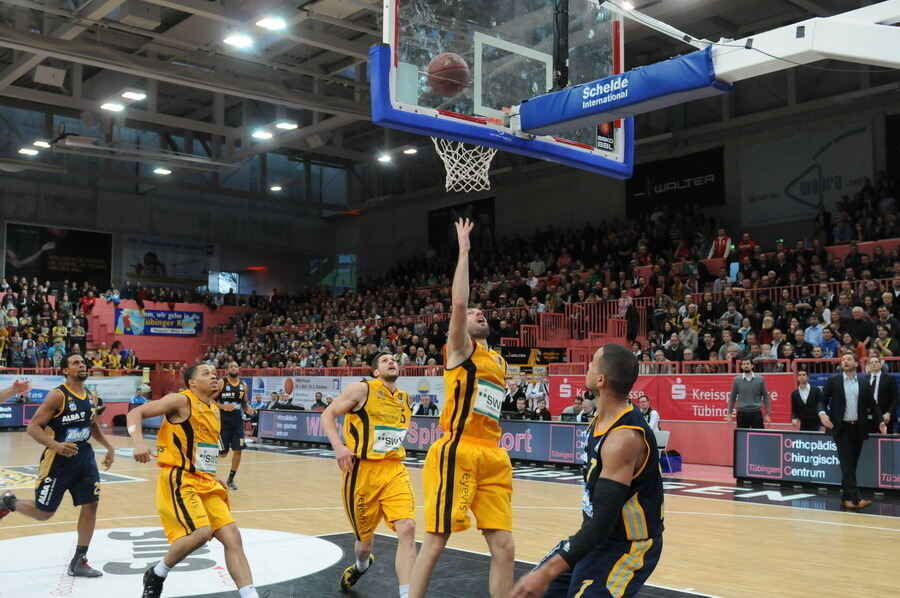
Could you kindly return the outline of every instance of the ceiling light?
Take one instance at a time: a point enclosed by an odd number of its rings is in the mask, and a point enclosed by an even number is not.
[[[129,90],[121,93],[121,97],[128,100],[135,101],[141,101],[145,100],[147,96],[144,92],[136,90]]]
[[[383,153],[377,157],[378,162],[386,163],[391,161],[391,157],[389,154]]]
[[[260,129],[252,132],[252,137],[256,139],[265,140],[271,139],[274,135],[269,131],[264,129]]]
[[[99,107],[104,110],[115,112],[119,112],[124,110],[124,105],[114,102],[106,102]]]
[[[19,148],[18,153],[29,156],[35,156],[39,154],[39,151],[35,149],[31,148],[24,147],[20,149]]]
[[[622,4],[622,8],[626,10],[634,10],[635,7],[633,3],[628,1],[624,1]]]
[[[166,176],[171,174],[172,172],[170,169],[162,167],[158,167],[153,170],[154,174]]]
[[[294,130],[298,128],[298,125],[296,121],[288,120],[281,120],[276,123],[276,128],[283,130]]]
[[[278,192],[282,191],[282,187],[279,185],[273,185],[270,187],[270,191],[274,192]]]
[[[403,149],[403,153],[407,155],[412,155],[417,153],[417,149],[413,147]]]
[[[253,45],[253,40],[249,35],[238,33],[232,33],[223,40],[225,44],[233,46],[240,49],[246,49]]]
[[[285,29],[287,25],[284,19],[277,17],[265,17],[256,22],[256,25],[263,28],[274,31],[280,31]]]
[[[47,149],[51,147],[50,143],[44,140],[37,140],[33,142],[33,146],[45,149]]]

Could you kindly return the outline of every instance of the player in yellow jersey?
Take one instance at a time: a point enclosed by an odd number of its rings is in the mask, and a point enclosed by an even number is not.
[[[397,532],[398,540],[395,562],[400,598],[407,598],[412,570],[415,559],[415,502],[408,471],[402,462],[406,455],[403,443],[411,418],[410,395],[396,387],[400,367],[391,354],[382,352],[375,355],[371,362],[374,379],[352,383],[321,415],[322,427],[332,444],[338,464],[343,473],[342,500],[356,538],[355,547],[356,563],[345,568],[339,583],[340,591],[348,591],[368,569],[374,561],[372,553],[374,532],[382,518]],[[335,419],[344,415],[344,435],[347,445],[342,442]]]
[[[171,545],[163,559],[145,572],[142,598],[159,598],[165,578],[171,569],[214,537],[224,545],[226,566],[238,589],[241,598],[259,598],[242,545],[240,533],[230,513],[227,489],[216,477],[219,450],[220,418],[219,407],[211,400],[218,387],[215,368],[204,364],[188,367],[183,376],[187,389],[141,405],[127,414],[128,431],[133,440],[135,461],[148,463],[151,457],[142,435],[142,419],[163,415],[157,439],[158,463],[161,469],[156,491],[157,506],[165,533]]]
[[[433,569],[451,534],[470,527],[469,510],[474,514],[477,526],[486,539],[491,555],[489,590],[492,598],[504,597],[513,586],[514,544],[512,534],[512,468],[508,453],[498,446],[501,435],[499,418],[505,390],[506,362],[498,353],[490,349],[487,342],[490,327],[480,309],[469,309],[469,236],[475,224],[466,219],[456,221],[459,255],[452,286],[452,309],[445,354],[444,384],[446,396],[439,420],[445,435],[429,448],[424,466],[425,516],[426,533],[413,570],[409,598],[424,598]]]

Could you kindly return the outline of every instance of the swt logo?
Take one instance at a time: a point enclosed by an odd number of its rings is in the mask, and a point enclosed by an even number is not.
[[[682,382],[681,378],[676,378],[675,384],[672,384],[671,389],[671,398],[675,400],[682,400],[686,398],[687,394],[687,385],[680,383]]]

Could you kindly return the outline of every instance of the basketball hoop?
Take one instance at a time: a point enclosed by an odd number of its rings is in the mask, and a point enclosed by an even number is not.
[[[460,142],[442,138],[432,137],[435,148],[445,166],[446,172],[445,189],[448,193],[452,191],[463,192],[476,192],[490,189],[489,168],[497,149],[474,145],[470,145]]]

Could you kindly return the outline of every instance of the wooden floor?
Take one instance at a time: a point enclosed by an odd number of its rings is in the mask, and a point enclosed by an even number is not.
[[[892,563],[900,545],[900,518],[756,504],[670,495],[666,503],[665,547],[660,565],[650,580],[651,584],[724,597],[853,596],[897,596],[897,572]],[[246,450],[237,480],[241,489],[231,495],[233,513],[240,527],[278,530],[316,536],[349,531],[339,500],[339,473],[334,461],[319,458]],[[535,561],[580,525],[580,486],[516,479],[513,499],[518,560]],[[153,464],[141,465],[128,458],[124,450],[110,472],[144,481],[104,484],[97,529],[124,527],[158,527],[154,496],[157,468]],[[0,523],[0,540],[73,530],[77,514],[67,497],[54,519],[42,524],[13,513]],[[36,464],[41,451],[23,432],[0,433],[0,468]],[[473,530],[452,536],[451,546],[476,551],[486,550],[480,535]],[[421,505],[421,470],[410,469],[418,501]],[[16,493],[21,497],[33,497],[30,483]],[[113,444],[127,449],[129,444],[125,438],[111,437]],[[228,457],[220,467],[227,476]],[[422,524],[420,507],[418,525]]]

